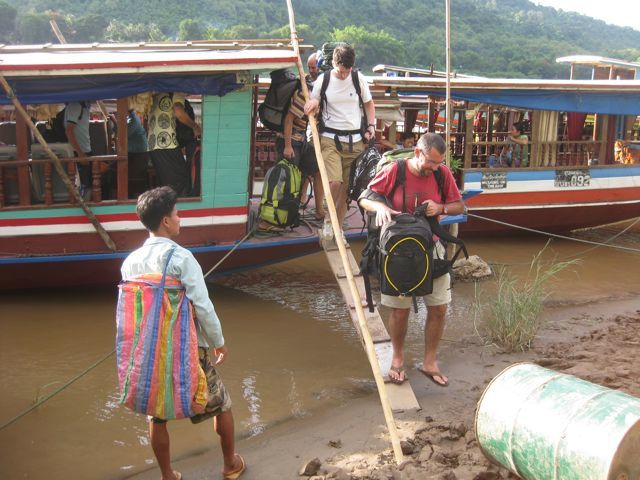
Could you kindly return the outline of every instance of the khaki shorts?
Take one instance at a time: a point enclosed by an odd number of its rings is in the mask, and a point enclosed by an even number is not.
[[[351,166],[354,161],[364,149],[364,145],[362,140],[353,143],[353,152],[349,152],[349,146],[348,142],[342,142],[343,152],[337,150],[334,139],[329,137],[321,136],[320,140],[322,155],[328,175],[329,182],[342,182],[348,185]]]
[[[436,306],[449,304],[451,301],[451,282],[450,275],[448,273],[433,280],[433,289],[432,293],[424,296],[423,298],[426,306]],[[407,309],[412,308],[413,304],[412,296],[393,296],[381,294],[381,304],[387,307],[401,309]],[[438,240],[435,250],[436,254],[439,258],[443,258],[445,251],[444,246]]]
[[[207,403],[203,413],[190,417],[191,422],[195,424],[216,416],[231,409],[232,403],[229,395],[214,367],[207,349],[200,346],[198,350],[199,356],[200,364],[205,373],[207,382]],[[150,419],[153,423],[164,423],[167,421],[152,416]]]

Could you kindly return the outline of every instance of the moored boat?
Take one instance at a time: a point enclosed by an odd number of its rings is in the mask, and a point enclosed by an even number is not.
[[[451,79],[451,96],[454,102],[450,143],[453,156],[459,168],[457,175],[462,189],[482,189],[483,193],[468,200],[469,218],[460,228],[461,235],[509,233],[532,229],[548,232],[565,232],[630,219],[640,215],[640,165],[633,154],[636,141],[640,138],[640,80],[635,79],[635,72],[621,71],[636,68],[640,65],[609,61],[610,72],[594,71],[593,80],[562,80],[494,79],[458,76]],[[440,131],[446,81],[433,71],[395,67],[377,66],[377,71],[385,73],[383,77],[371,77],[371,87],[378,105],[386,103],[403,112],[405,132]],[[527,138],[528,162],[521,165],[509,165],[500,158],[503,148],[509,145],[509,129],[515,122],[522,122]],[[599,59],[594,68],[602,69],[608,59]],[[588,63],[587,59],[570,58],[574,62]]]
[[[180,198],[178,206],[182,220],[180,242],[192,250],[205,269],[217,262],[249,231],[251,206],[250,189],[253,165],[253,141],[256,93],[253,83],[258,73],[295,66],[296,56],[288,41],[278,40],[232,42],[190,42],[167,44],[0,46],[0,70],[21,105],[54,104],[76,101],[111,101],[114,106],[118,131],[126,131],[127,97],[149,91],[177,91],[201,97],[201,122],[203,128],[199,194]],[[92,221],[65,188],[50,159],[35,155],[38,148],[23,118],[15,111],[12,122],[5,122],[13,131],[14,144],[2,147],[5,156],[0,156],[0,290],[59,286],[116,284],[121,260],[142,242],[146,234],[135,214],[135,202],[127,190],[127,135],[115,135],[115,149],[106,148],[102,155],[91,157],[93,186],[85,202],[116,249],[109,248]],[[318,250],[317,237],[307,231],[305,235],[295,233],[283,239],[250,239],[215,272],[220,274],[270,263]],[[78,163],[68,144],[51,144],[73,182]],[[99,162],[115,162],[115,180],[109,201],[101,181]],[[0,104],[11,105],[11,99],[7,92],[0,96]]]

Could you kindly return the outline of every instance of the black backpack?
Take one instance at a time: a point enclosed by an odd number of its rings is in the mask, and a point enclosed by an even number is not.
[[[415,312],[418,313],[416,297],[431,293],[434,279],[451,272],[453,264],[461,252],[468,258],[466,247],[462,240],[449,234],[439,223],[436,217],[425,217],[427,204],[417,207],[413,215],[405,213],[398,215],[380,229],[370,228],[360,264],[360,270],[363,276],[367,301],[370,311],[374,312],[369,275],[378,274],[381,292],[387,295],[412,297]],[[443,258],[436,258],[434,251],[435,245],[432,238],[435,233],[442,242],[449,242],[460,246],[451,259]],[[403,186],[403,212],[407,212],[404,192],[406,175],[405,159],[396,160],[398,167],[395,183],[390,195],[392,198],[397,186]],[[443,190],[444,176],[439,169],[434,172],[442,200],[446,199],[446,194]]]
[[[347,202],[357,201],[363,191],[367,189],[368,185],[377,173],[378,165],[382,157],[375,145],[375,140],[373,137],[369,142],[368,147],[362,151],[352,164],[349,178],[348,197]]]
[[[271,72],[271,83],[264,100],[258,110],[259,117],[262,124],[269,129],[278,132],[283,132],[284,128],[284,121],[289,109],[292,97],[300,87],[300,82],[294,73],[287,69],[280,69]]]
[[[56,114],[56,116],[49,120],[48,124],[45,128],[46,134],[43,136],[48,143],[68,143],[64,121],[66,110],[66,106]],[[84,113],[86,106],[85,102],[80,102],[82,108],[79,119],[81,119]]]
[[[176,125],[175,129],[176,133],[176,139],[179,147],[185,147],[189,145],[193,142],[195,138],[193,130],[185,124],[181,122],[176,118]],[[192,106],[189,101],[185,97],[184,104],[184,109],[188,116],[193,120],[195,120],[195,113]]]

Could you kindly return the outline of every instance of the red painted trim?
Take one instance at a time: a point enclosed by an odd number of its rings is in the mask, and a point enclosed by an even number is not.
[[[466,203],[470,208],[477,207],[508,206],[525,206],[533,208],[540,206],[557,204],[561,205],[566,204],[603,202],[611,202],[635,200],[640,200],[640,188],[634,187],[620,188],[585,190],[559,191],[521,192],[481,194],[469,199]]]
[[[178,66],[199,65],[231,65],[256,63],[257,64],[277,62],[277,63],[296,62],[297,58],[294,56],[283,58],[233,58],[217,59],[185,60],[167,61],[167,60],[132,62],[83,63],[73,64],[40,64],[18,65],[0,65],[0,71],[44,70],[62,70],[85,69],[118,68],[138,68],[158,66],[169,66],[174,65]]]
[[[0,219],[0,227],[7,226],[29,226],[52,225],[85,224],[90,223],[86,216],[66,216],[64,217],[30,218]],[[248,214],[248,206],[244,207],[232,207],[201,209],[187,210],[179,211],[179,216],[185,218],[192,218],[212,216],[227,216]],[[96,215],[97,219],[101,222],[130,221],[137,221],[139,217],[134,213],[120,213],[118,214],[110,214]]]

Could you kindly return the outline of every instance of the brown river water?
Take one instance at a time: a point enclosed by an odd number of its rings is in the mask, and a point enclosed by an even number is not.
[[[340,404],[376,390],[366,357],[346,311],[323,254],[318,254],[232,277],[211,285],[210,292],[222,323],[229,351],[228,361],[220,371],[231,394],[238,438],[268,434],[269,427],[295,417],[311,415],[323,406]],[[119,407],[115,363],[113,356],[32,412],[0,431],[0,479],[123,479],[154,464],[144,418]],[[95,363],[113,349],[115,333],[114,317],[116,288],[83,292],[58,291],[0,294],[0,389],[0,426]],[[556,240],[543,253],[546,261],[580,254],[581,262],[560,273],[550,284],[548,305],[580,303],[636,295],[640,290],[640,254]],[[545,244],[544,237],[528,237],[470,239],[467,244],[470,253],[479,255],[486,261],[510,265],[518,275],[525,273],[529,261]],[[446,362],[448,346],[465,335],[473,335],[474,298],[490,297],[491,281],[476,287],[472,284],[456,283],[440,360]],[[171,422],[173,458],[181,458],[219,447],[210,421],[193,427],[188,421]],[[412,314],[407,347],[408,360],[416,363],[421,356],[424,309],[416,316]],[[575,234],[580,237],[603,242],[621,230],[620,226]],[[636,228],[615,239],[615,243],[640,249],[640,229]],[[355,252],[363,246],[361,242],[352,245]]]

